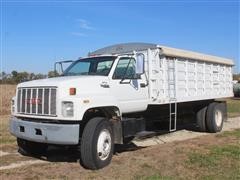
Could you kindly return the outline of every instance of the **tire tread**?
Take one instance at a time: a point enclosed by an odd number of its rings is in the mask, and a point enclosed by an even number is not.
[[[95,159],[94,158],[95,154],[95,150],[93,147],[93,141],[95,141],[97,137],[96,136],[96,132],[99,128],[99,127],[102,123],[107,122],[105,118],[99,117],[94,117],[96,118],[92,118],[86,125],[83,131],[82,137],[81,140],[81,160],[83,167],[94,170],[102,168],[102,166],[98,164],[97,160]]]
[[[211,133],[215,133],[221,131],[222,129],[223,123],[226,119],[226,104],[223,102],[214,102],[210,104],[209,105],[207,110],[206,121],[207,127],[207,131]],[[215,122],[215,112],[217,109],[221,111],[223,116],[221,127],[217,127],[216,123]]]

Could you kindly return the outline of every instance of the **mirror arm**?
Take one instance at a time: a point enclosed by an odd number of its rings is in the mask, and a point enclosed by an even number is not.
[[[63,74],[64,70],[63,72],[63,66],[61,61],[60,66],[61,64],[61,70]]]

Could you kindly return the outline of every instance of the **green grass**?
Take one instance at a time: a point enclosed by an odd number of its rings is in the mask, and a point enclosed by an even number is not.
[[[192,165],[196,165],[200,167],[211,167],[216,165],[219,159],[215,156],[210,155],[212,154],[202,154],[198,152],[194,152],[189,154],[189,158],[188,163]]]
[[[227,145],[223,146],[215,146],[210,148],[210,152],[206,154],[204,154],[197,152],[190,153],[188,163],[198,165],[196,166],[202,167],[206,167],[210,168],[215,166],[219,164],[219,162],[225,158],[232,158],[235,160],[240,160],[240,145]]]
[[[145,180],[173,180],[174,178],[166,176],[162,176],[157,174],[155,175],[154,175],[143,178]]]
[[[155,168],[157,167],[152,166],[150,162],[146,162],[140,165],[141,169],[141,171],[135,175],[133,179],[140,180],[173,180],[178,178],[175,177],[161,175],[160,171],[158,171],[160,170]],[[144,174],[141,174],[144,172],[148,172],[148,175]]]
[[[199,151],[192,152],[188,154],[188,158],[186,161],[187,166],[192,170],[196,170],[199,174],[199,179],[233,179],[240,179],[240,143],[237,143],[233,145],[232,144],[220,145],[209,147],[205,150],[208,150],[203,152]],[[227,137],[231,136],[235,137],[239,137],[240,134],[240,130],[234,130],[236,131],[229,132],[225,132],[222,137]],[[199,172],[204,172],[204,175],[203,173]]]
[[[215,135],[218,137],[227,137],[232,136],[233,137],[240,138],[240,129],[236,129],[238,130],[230,131],[226,131],[220,134]]]
[[[240,116],[240,100],[238,99],[239,100],[233,99],[229,99],[228,98],[227,103],[228,117],[233,117]]]
[[[220,159],[222,157],[233,158],[235,160],[240,160],[240,144],[236,145],[231,145],[219,146],[211,148],[211,154],[214,156],[219,158]]]
[[[139,180],[173,180],[178,178],[174,178],[169,176],[164,176],[157,174],[152,174],[154,175],[147,176],[143,176],[139,175],[134,178],[134,179]]]

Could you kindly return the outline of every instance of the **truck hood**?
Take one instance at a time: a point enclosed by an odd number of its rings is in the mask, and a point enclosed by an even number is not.
[[[86,89],[86,90],[92,88],[90,89],[97,88],[95,90],[99,89],[102,82],[104,82],[108,83],[109,81],[108,77],[104,76],[64,76],[62,77],[49,78],[45,79],[37,80],[25,82],[19,84],[18,87],[49,87],[47,86],[54,87],[59,87],[63,89],[71,87],[75,87],[76,88],[80,87]]]

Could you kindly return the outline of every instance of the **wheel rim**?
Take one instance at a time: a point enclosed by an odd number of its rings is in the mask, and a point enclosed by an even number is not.
[[[215,118],[216,124],[219,128],[221,126],[223,117],[222,116],[222,112],[218,110],[216,110],[215,113]]]
[[[108,157],[110,153],[111,149],[111,136],[109,130],[105,129],[101,131],[98,138],[97,147],[97,152],[99,159],[104,160],[106,160]]]

